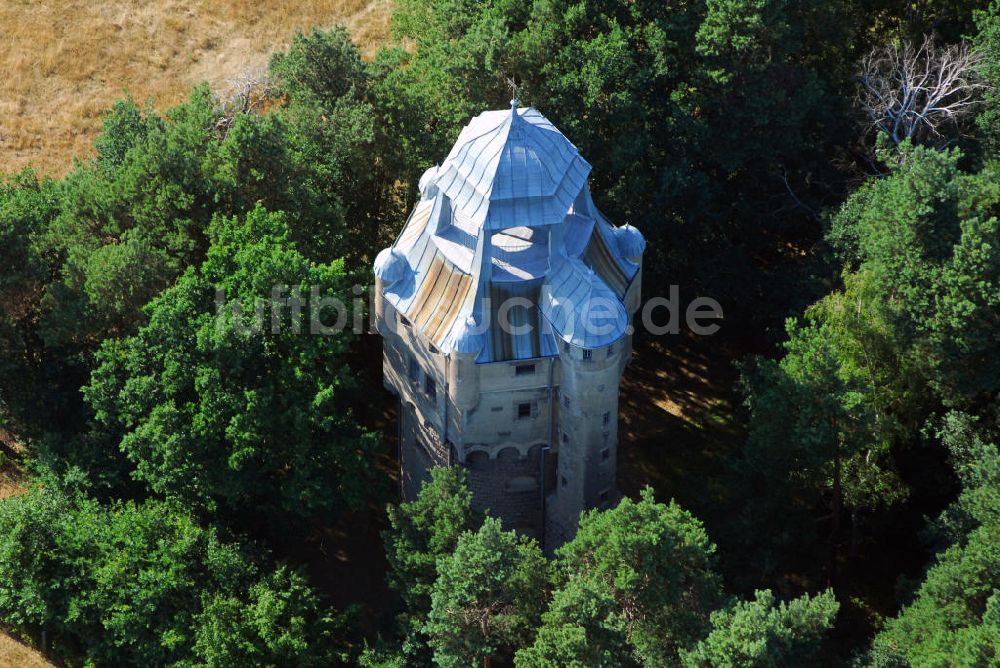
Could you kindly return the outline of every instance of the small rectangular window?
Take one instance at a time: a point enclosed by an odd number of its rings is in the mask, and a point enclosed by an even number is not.
[[[409,377],[411,381],[416,381],[419,379],[420,369],[417,359],[411,356],[409,359]]]
[[[569,437],[567,433],[566,432],[562,432],[562,442],[564,443],[568,443],[569,439]]]
[[[536,368],[535,364],[520,364],[515,366],[515,372],[516,376],[530,375],[534,374]]]
[[[434,379],[428,374],[425,379],[425,393],[429,399],[434,400],[436,399],[436,384]]]
[[[604,426],[608,426],[610,422],[610,412],[605,412],[602,419],[603,423]]]
[[[400,322],[403,326],[408,328],[412,326],[409,320],[404,316],[400,315],[399,318]]]
[[[610,450],[609,448],[605,448],[601,450],[601,457],[602,461],[605,461],[609,459],[610,455]]]
[[[586,360],[590,360],[592,359],[593,351],[590,349],[584,349],[583,352],[583,359]]]
[[[607,354],[610,358],[614,353],[614,346],[613,344],[607,347]]]
[[[527,418],[531,417],[531,403],[519,403],[517,407],[518,418]]]

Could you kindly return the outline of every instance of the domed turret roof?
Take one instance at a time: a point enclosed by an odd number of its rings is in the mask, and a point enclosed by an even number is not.
[[[376,277],[381,280],[386,284],[394,283],[402,278],[405,274],[407,270],[405,258],[394,251],[396,250],[390,247],[382,250],[377,256],[374,263],[373,268]]]
[[[623,226],[615,229],[615,235],[618,247],[623,257],[630,259],[635,259],[640,257],[644,252],[646,245],[645,239],[640,231],[633,226],[626,224]]]
[[[425,170],[418,183],[418,188],[423,199],[432,199],[437,196],[438,188],[434,181],[440,167],[434,166]]]

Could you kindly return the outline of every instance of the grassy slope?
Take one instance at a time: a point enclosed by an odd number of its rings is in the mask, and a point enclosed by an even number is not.
[[[227,81],[246,70],[263,66],[271,53],[286,46],[295,30],[345,24],[369,55],[386,39],[392,0],[275,0],[270,2],[194,0],[127,0],[112,3],[81,0],[9,0],[0,4],[0,21],[5,46],[0,51],[0,172],[14,172],[30,164],[43,173],[61,175],[70,169],[73,157],[88,157],[104,111],[127,90],[138,100],[151,99],[161,109],[181,101],[195,84],[204,80],[223,90]]]

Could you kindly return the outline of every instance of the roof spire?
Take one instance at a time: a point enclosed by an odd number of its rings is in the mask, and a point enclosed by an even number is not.
[[[512,99],[510,100],[512,117],[515,118],[517,117],[517,109],[518,105],[517,92],[517,85],[514,79],[512,77],[507,79],[507,84],[511,87],[512,93]]]

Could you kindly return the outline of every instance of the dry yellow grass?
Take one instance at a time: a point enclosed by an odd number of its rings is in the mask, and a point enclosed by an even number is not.
[[[32,163],[40,172],[59,175],[70,169],[73,156],[88,157],[103,113],[126,90],[139,101],[152,97],[156,107],[161,109],[181,101],[193,85],[204,80],[218,87],[245,70],[265,65],[271,53],[286,46],[296,30],[344,24],[369,56],[387,39],[392,0],[283,0],[251,2],[247,0],[125,0],[120,2],[76,0],[2,0],[0,8],[0,172],[12,172]]]
[[[39,652],[7,634],[0,631],[0,668],[51,668],[55,666],[47,660]]]

